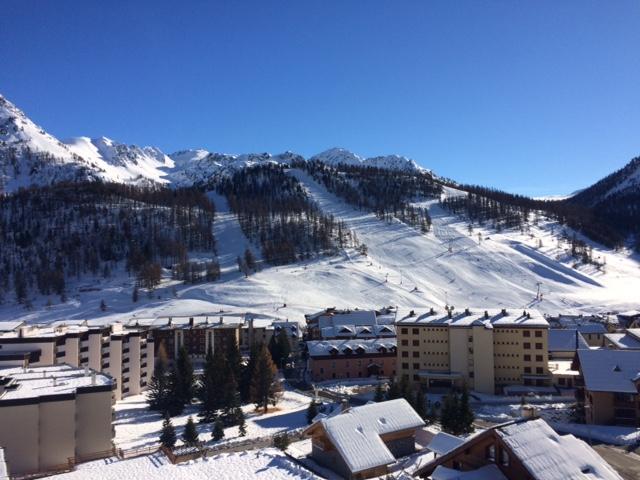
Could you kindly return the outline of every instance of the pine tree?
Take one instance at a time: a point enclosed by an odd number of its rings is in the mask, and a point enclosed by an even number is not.
[[[290,439],[288,434],[285,430],[284,432],[275,435],[273,439],[274,448],[275,447],[285,452],[290,444]]]
[[[310,424],[312,423],[314,418],[318,415],[318,409],[315,400],[312,400],[310,403],[308,408],[306,414],[307,423]]]
[[[251,401],[251,386],[253,374],[255,367],[257,358],[262,347],[262,344],[254,343],[251,347],[248,361],[246,365],[242,368],[239,385],[241,401],[244,403]]]
[[[171,369],[168,379],[168,393],[166,401],[166,410],[170,416],[180,415],[184,410],[184,402],[182,396],[182,389],[183,383],[178,370],[175,365]]]
[[[178,383],[176,392],[180,401],[184,404],[188,404],[191,403],[194,393],[194,386],[195,382],[192,364],[185,347],[181,346],[179,350],[176,365],[179,383]]]
[[[235,336],[228,336],[225,347],[225,352],[227,367],[234,376],[237,381],[240,377],[242,372],[242,359]]]
[[[468,434],[474,431],[473,421],[474,423],[475,417],[473,411],[469,403],[469,396],[467,387],[465,386],[462,392],[459,403],[459,434]]]
[[[273,334],[270,339],[268,349],[272,359],[277,366],[281,365],[281,359],[282,357],[279,343],[276,334]]]
[[[148,387],[147,398],[150,409],[163,412],[167,411],[169,395],[170,395],[169,386],[169,380],[167,376],[168,361],[165,348],[164,343],[160,343],[156,357],[154,372]]]
[[[277,378],[278,371],[267,349],[263,344],[256,360],[250,391],[252,401],[255,403],[257,408],[262,408],[265,414],[268,408],[269,403],[276,404],[278,398],[278,394],[282,388]]]
[[[137,286],[135,286],[132,293],[132,301],[133,303],[137,303],[139,299],[139,290]]]
[[[190,446],[196,446],[198,443],[198,434],[196,429],[195,424],[191,416],[189,416],[182,435],[182,439],[185,445]]]
[[[172,449],[175,445],[177,438],[175,429],[171,421],[170,416],[166,415],[162,425],[160,440],[161,445],[167,448]]]
[[[291,347],[288,333],[286,328],[281,327],[277,337],[277,341],[278,349],[280,356],[280,361],[275,364],[282,366],[285,364],[291,352]]]
[[[375,402],[380,402],[384,401],[385,395],[381,383],[378,383],[375,390],[374,399]]]
[[[102,299],[100,305],[100,310],[104,312],[105,311],[107,310],[107,306],[105,301]]]
[[[244,412],[240,407],[237,408],[236,419],[239,429],[239,436],[243,437],[246,436],[247,431],[246,428],[246,421],[245,417]]]
[[[224,426],[221,420],[219,419],[214,422],[214,424],[212,432],[212,437],[214,441],[218,441],[224,438],[225,435]]]
[[[252,251],[248,248],[245,251],[244,256],[244,260],[247,268],[255,271],[256,267],[256,262],[255,257]]]
[[[218,411],[221,407],[221,384],[220,373],[224,368],[224,359],[220,354],[216,355],[213,354],[211,345],[209,345],[205,361],[204,371],[199,396],[201,402],[199,415],[203,422],[213,422],[217,417]]]
[[[415,396],[414,404],[413,406],[417,414],[423,419],[427,419],[426,402],[425,395],[419,387],[416,391]]]

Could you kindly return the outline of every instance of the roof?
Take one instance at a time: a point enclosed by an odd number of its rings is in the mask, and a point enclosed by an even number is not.
[[[559,351],[575,351],[576,349],[578,331],[573,329],[550,329],[548,336],[548,349],[550,352]]]
[[[438,432],[432,439],[428,445],[427,448],[432,451],[439,455],[445,454],[454,449],[463,443],[464,443],[464,439],[454,436],[444,432]]]
[[[460,327],[483,326],[487,328],[500,327],[549,327],[549,323],[539,312],[534,310],[528,311],[500,309],[485,309],[475,308],[458,311],[454,310],[450,318],[447,311],[443,309],[438,310],[433,308],[423,313],[419,313],[412,316],[407,315],[396,321],[396,324],[405,325],[416,325]]]
[[[619,349],[625,349],[640,350],[640,341],[636,336],[629,333],[628,331],[624,333],[615,333],[605,334],[605,338],[613,344]]]
[[[355,356],[363,354],[372,354],[391,353],[392,349],[397,348],[397,343],[395,338],[391,339],[361,339],[339,340],[308,341],[307,346],[310,357],[315,357],[331,355],[351,355]]]
[[[620,317],[627,317],[631,318],[636,317],[640,317],[640,310],[628,310],[630,311],[621,312],[617,314]]]
[[[20,321],[3,321],[1,322],[0,323],[0,332],[8,332],[13,331],[17,329],[21,326],[26,322]]]
[[[587,444],[572,435],[558,435],[542,418],[528,421],[518,422],[498,428],[496,432],[528,471],[534,479],[541,480],[590,479],[622,480],[620,476]]]
[[[396,337],[396,331],[395,326],[391,324],[377,325],[367,325],[341,324],[343,325],[328,326],[320,329],[322,338],[358,337],[361,338],[390,337]]]
[[[336,416],[320,419],[317,423],[322,426],[327,436],[339,453],[352,473],[358,472],[393,463],[397,460],[381,439],[381,435],[417,428],[424,425],[423,421],[404,398],[384,402],[367,404],[363,406],[350,408]],[[313,424],[307,431],[317,425]]]
[[[605,326],[601,323],[584,323],[582,324],[578,324],[576,327],[579,332],[583,334],[603,334],[607,333]]]
[[[376,319],[376,312],[373,310],[354,310],[352,311],[326,314],[318,317],[318,327],[321,329],[326,327],[330,327],[344,325],[373,325],[377,324]]]
[[[31,367],[25,370],[21,367],[15,368],[0,369],[0,378],[9,379],[9,385],[15,385],[17,388],[7,388],[0,396],[0,403],[4,401],[74,393],[80,388],[85,387],[114,385],[114,380],[109,376],[89,369],[79,368],[64,364],[39,367]]]
[[[637,393],[638,391],[633,381],[640,371],[640,350],[592,349],[590,350],[578,350],[580,367],[587,390],[595,391],[629,393]]]
[[[504,476],[499,468],[494,464],[489,464],[475,470],[463,471],[456,470],[440,465],[435,469],[430,478],[433,480],[507,480],[507,477]]]

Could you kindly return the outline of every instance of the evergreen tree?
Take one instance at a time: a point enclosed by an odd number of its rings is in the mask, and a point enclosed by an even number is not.
[[[196,429],[195,424],[191,416],[189,416],[186,424],[181,438],[186,446],[194,446],[198,445],[198,434]]]
[[[161,445],[172,450],[175,445],[177,438],[175,429],[171,421],[170,416],[166,415],[162,425],[160,440]]]
[[[281,360],[282,356],[281,354],[280,345],[277,338],[277,335],[274,333],[271,337],[269,343],[268,349],[271,357],[278,368],[281,364]]]
[[[314,418],[318,415],[318,409],[315,400],[312,400],[310,403],[308,408],[306,414],[307,423],[310,424],[312,423]]]
[[[458,417],[459,421],[459,427],[458,427],[460,434],[467,434],[474,431],[473,421],[474,423],[475,417],[473,411],[469,403],[469,396],[467,387],[465,386],[462,392],[459,403],[459,413]]]
[[[434,423],[437,419],[437,412],[434,404],[431,404],[428,409],[426,419],[425,417],[425,422],[429,425]]]
[[[455,435],[456,429],[456,417],[458,410],[458,406],[457,395],[450,393],[443,400],[443,404],[441,408],[440,417],[440,422],[443,430],[448,433]]]
[[[389,400],[398,399],[396,398],[401,398],[402,394],[398,384],[395,382],[395,378],[391,377],[387,391],[386,395],[386,399]]]
[[[179,400],[184,404],[188,404],[191,403],[194,393],[194,386],[195,382],[192,364],[185,347],[181,346],[178,353],[178,357],[176,363],[176,367],[178,375],[177,377],[178,383],[176,392]]]
[[[257,358],[262,347],[262,344],[254,343],[251,347],[248,361],[246,365],[242,368],[239,387],[240,387],[240,396],[243,403],[251,402],[251,387],[253,372],[254,372]]]
[[[212,432],[212,437],[214,441],[218,441],[224,438],[225,434],[224,430],[224,426],[221,420],[219,419],[214,422],[214,424]]]
[[[252,251],[248,248],[245,251],[244,255],[244,259],[246,267],[251,270],[255,271],[256,267],[256,260],[254,255]]]
[[[160,343],[156,357],[154,372],[148,387],[147,394],[147,398],[150,409],[163,412],[167,411],[170,388],[167,369],[168,369],[168,361],[165,348],[164,343]]]
[[[228,365],[227,367],[229,371],[233,374],[235,379],[237,380],[240,378],[242,371],[242,359],[235,336],[228,336],[225,347],[226,361]]]
[[[102,299],[100,305],[100,310],[104,312],[105,311],[107,310],[107,306],[105,301]]]
[[[246,428],[246,421],[245,416],[243,411],[239,406],[237,409],[236,418],[239,429],[239,436],[243,437],[246,436],[247,431]]]
[[[166,410],[170,416],[180,415],[184,410],[184,403],[182,395],[183,382],[180,377],[180,373],[175,365],[171,369],[168,379],[168,395],[166,401]]]
[[[199,415],[203,422],[212,422],[217,418],[218,410],[222,407],[221,394],[221,390],[222,384],[220,376],[224,368],[224,358],[216,351],[217,355],[213,354],[211,345],[209,345],[206,357],[199,396],[201,402]]]
[[[281,327],[279,332],[277,338],[278,351],[280,356],[279,362],[276,362],[276,365],[284,367],[284,365],[288,359],[291,352],[291,348],[288,331],[286,327]]]
[[[374,399],[375,402],[380,402],[384,401],[385,395],[381,383],[378,383],[375,390]]]
[[[426,402],[425,395],[419,387],[415,393],[415,398],[413,407],[418,415],[423,419],[427,418]]]
[[[132,302],[134,303],[138,302],[139,298],[139,290],[137,286],[135,286],[132,293]]]
[[[288,434],[285,430],[284,432],[275,435],[273,441],[274,447],[275,447],[285,452],[290,444],[290,439]]]
[[[262,408],[265,414],[267,411],[269,403],[275,405],[278,399],[278,395],[282,388],[277,377],[278,370],[272,359],[270,353],[263,344],[256,359],[250,390],[251,398],[258,408]]]

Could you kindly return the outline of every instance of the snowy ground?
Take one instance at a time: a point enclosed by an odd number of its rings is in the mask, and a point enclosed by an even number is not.
[[[252,403],[243,407],[246,417],[247,436],[243,437],[238,436],[238,427],[230,427],[225,429],[225,438],[218,443],[226,443],[272,435],[280,431],[303,427],[307,425],[306,416],[306,410],[311,399],[304,395],[291,391],[285,391],[283,397],[277,405],[278,411],[271,413],[263,414],[256,412]],[[150,411],[144,395],[138,395],[127,398],[116,404],[115,437],[116,448],[127,449],[158,445],[163,418],[159,413]],[[212,424],[199,424],[197,415],[198,409],[197,405],[192,405],[180,416],[172,417],[172,422],[176,428],[179,438],[189,416],[193,417],[200,435],[200,440],[212,444],[211,434]]]
[[[31,312],[9,300],[0,307],[0,320],[15,319],[43,322],[67,319],[102,318],[106,321],[127,320],[133,316],[180,315],[215,313],[221,309],[253,312],[278,318],[302,321],[303,315],[330,306],[368,308],[389,305],[418,309],[448,303],[460,308],[468,306],[490,307],[537,308],[546,313],[590,313],[637,308],[637,293],[640,289],[640,264],[638,256],[623,252],[614,252],[595,246],[594,257],[606,258],[606,272],[601,272],[590,266],[576,266],[566,252],[567,244],[557,243],[563,228],[542,220],[528,232],[512,231],[496,232],[475,227],[470,236],[465,221],[442,210],[434,199],[421,204],[429,209],[433,222],[432,232],[424,235],[398,221],[386,222],[378,219],[372,214],[360,211],[338,199],[302,171],[292,170],[324,212],[345,220],[370,251],[366,258],[347,248],[334,257],[316,259],[284,267],[267,267],[246,279],[234,266],[235,260],[250,243],[243,235],[235,217],[221,197],[211,193],[219,214],[214,226],[223,273],[222,280],[213,283],[183,286],[167,278],[151,299],[143,292],[138,303],[131,301],[133,283],[123,270],[111,279],[83,280],[81,284],[70,284],[69,301],[46,308],[46,298],[37,299]],[[538,283],[543,294],[543,301],[535,300]],[[107,304],[107,312],[101,312],[99,306],[103,298]],[[193,257],[207,258],[207,252]]]
[[[162,453],[121,461],[109,459],[79,465],[77,471],[49,477],[58,480],[91,480],[95,479],[106,480],[152,480],[157,479],[188,480],[250,480],[254,479],[277,480],[310,480],[319,478],[306,469],[295,463],[278,450],[271,448],[258,451],[228,454],[221,454],[213,457],[172,465]]]

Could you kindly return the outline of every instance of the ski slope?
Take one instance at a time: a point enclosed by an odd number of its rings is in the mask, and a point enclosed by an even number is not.
[[[421,201],[420,206],[428,208],[433,220],[433,229],[426,236],[398,221],[388,222],[380,220],[374,215],[354,208],[336,197],[302,171],[293,169],[288,172],[297,178],[324,212],[344,220],[362,242],[367,244],[369,253],[366,257],[351,249],[341,250],[337,256],[318,258],[292,265],[274,267],[263,265],[261,270],[247,278],[237,270],[236,259],[250,246],[259,259],[259,248],[245,237],[235,215],[229,209],[226,199],[212,193],[210,197],[216,205],[217,215],[214,225],[222,277],[218,282],[185,286],[170,279],[170,272],[151,298],[142,293],[137,303],[132,303],[133,280],[123,270],[110,279],[83,279],[80,284],[70,285],[69,302],[46,307],[46,298],[37,299],[30,311],[7,301],[0,309],[0,320],[24,320],[32,322],[50,322],[54,320],[100,318],[107,322],[127,320],[135,316],[215,314],[221,310],[251,312],[257,316],[303,321],[303,315],[330,306],[368,308],[393,305],[418,309],[447,303],[458,308],[481,307],[537,308],[545,313],[598,313],[636,308],[640,289],[640,264],[638,257],[594,247],[594,257],[606,257],[606,273],[601,272],[590,266],[573,267],[574,260],[566,253],[567,245],[557,244],[563,227],[541,220],[527,232],[482,230],[475,227],[470,236],[466,222],[440,208],[436,200]],[[103,313],[98,306],[103,298],[109,308]],[[445,189],[446,196],[458,194],[454,189]],[[538,285],[543,296],[543,300],[536,300]],[[191,257],[206,259],[210,252]]]

